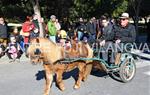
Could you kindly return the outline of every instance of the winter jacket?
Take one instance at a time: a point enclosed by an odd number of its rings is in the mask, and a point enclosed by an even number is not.
[[[92,22],[93,23],[88,22],[90,23],[87,23],[87,32],[91,34],[96,34],[96,24]]]
[[[57,30],[55,24],[51,21],[49,21],[47,25],[48,29],[48,32],[50,36],[56,36]]]
[[[136,38],[136,33],[135,28],[132,24],[128,24],[126,27],[122,27],[119,25],[115,25],[113,29],[114,33],[115,33],[114,38],[114,40],[120,39],[122,43],[131,43],[135,42]]]
[[[7,38],[8,36],[8,30],[7,32],[8,28],[6,24],[3,24],[5,25],[0,24],[0,38]]]
[[[108,26],[104,27],[101,29],[102,35],[100,39],[103,40],[109,41],[113,41],[114,37],[113,25],[112,24],[108,24]]]

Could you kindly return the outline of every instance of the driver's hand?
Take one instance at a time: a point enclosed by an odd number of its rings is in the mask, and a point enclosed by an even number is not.
[[[119,39],[118,39],[114,42],[117,44],[118,44],[122,41]]]
[[[105,44],[105,40],[104,40],[100,42],[100,46],[104,46]]]

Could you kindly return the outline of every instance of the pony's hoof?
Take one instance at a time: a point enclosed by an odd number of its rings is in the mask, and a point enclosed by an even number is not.
[[[75,85],[74,84],[74,89],[79,89],[80,87],[81,86]]]
[[[65,89],[65,87],[63,83],[59,83],[61,84],[58,84],[59,89],[62,91],[66,90]]]
[[[45,95],[49,95],[47,94],[42,94]]]
[[[82,80],[84,83],[87,79],[88,78],[83,78]]]
[[[65,87],[60,87],[60,90],[63,91],[65,90]]]
[[[63,85],[59,85],[59,89],[62,91],[66,90],[65,89],[65,86]]]

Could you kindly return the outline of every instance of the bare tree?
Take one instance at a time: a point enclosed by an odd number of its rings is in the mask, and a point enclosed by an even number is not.
[[[129,5],[130,3],[132,7],[135,15],[134,15],[133,19],[135,24],[136,32],[137,30],[137,36],[138,34],[138,24],[139,18],[140,8],[142,0],[130,0]]]

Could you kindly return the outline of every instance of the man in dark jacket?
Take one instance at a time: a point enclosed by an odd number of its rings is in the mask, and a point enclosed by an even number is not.
[[[96,28],[95,17],[92,17],[87,24],[87,33],[88,33],[90,38],[90,42],[93,42],[91,41],[95,40],[96,36]]]
[[[124,44],[129,43],[134,43],[136,38],[136,34],[135,27],[131,24],[129,22],[129,14],[127,13],[122,13],[121,18],[120,16],[120,21],[119,25],[114,26],[114,30],[113,30],[115,34],[114,38],[115,42],[115,43],[119,45],[120,43],[120,45],[123,44],[125,46]],[[121,53],[120,52],[123,52],[121,51],[116,51],[119,52],[119,53],[117,53],[115,61],[115,64],[119,64],[120,56],[121,58]],[[126,48],[127,51],[128,47],[127,47],[123,47]]]
[[[85,26],[83,18],[80,18],[79,20],[79,24],[77,28],[78,38],[79,41],[83,40],[83,38],[87,32],[86,25]]]
[[[106,41],[113,41],[113,38],[114,38],[114,31],[111,30],[113,29],[113,25],[109,22],[108,18],[106,16],[103,16],[101,17],[101,36],[100,36],[101,41],[102,41],[101,44],[103,44],[104,42],[106,42]],[[103,42],[103,43],[102,42]]]
[[[5,22],[3,17],[0,17],[0,43],[2,43],[6,48],[7,43],[8,33],[8,28],[6,23]]]
[[[114,28],[115,36],[115,43],[131,43],[135,42],[136,37],[136,33],[135,28],[132,24],[129,23],[129,14],[127,13],[123,13],[121,17],[120,18],[120,25],[116,25]]]
[[[111,24],[106,16],[101,16],[101,24],[100,22],[101,26],[100,30],[101,34],[100,32],[101,36],[99,38],[99,42],[102,52],[101,51],[102,57],[101,55],[102,59],[105,59],[103,60],[108,61],[110,64],[110,61],[113,62],[112,57],[113,59],[113,57],[112,53],[108,53],[113,50],[109,49],[108,49],[111,44],[112,46],[114,36],[114,32],[112,31],[113,27],[113,25]]]

